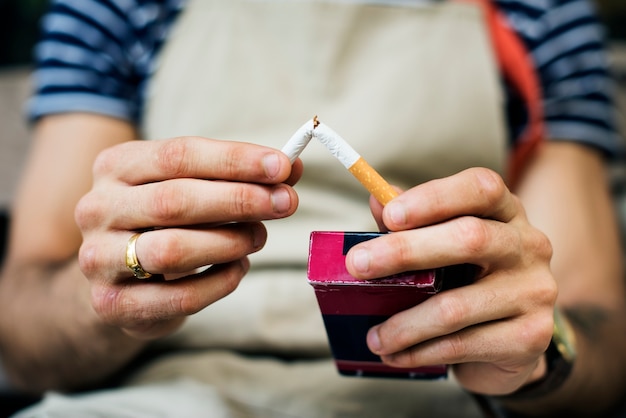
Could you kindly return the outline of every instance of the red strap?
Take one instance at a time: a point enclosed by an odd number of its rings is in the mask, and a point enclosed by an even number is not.
[[[516,33],[508,24],[505,18],[494,5],[492,0],[461,0],[472,2],[482,8],[500,69],[506,79],[517,91],[525,102],[528,114],[528,120],[527,125],[517,139],[516,147],[509,157],[508,180],[510,186],[514,187],[519,179],[524,168],[529,158],[536,150],[545,136],[544,120],[541,88],[535,68],[523,43]]]

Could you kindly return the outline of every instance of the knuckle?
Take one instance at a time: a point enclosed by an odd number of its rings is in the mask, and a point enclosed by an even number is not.
[[[185,137],[178,137],[163,142],[156,152],[156,161],[159,169],[168,176],[176,178],[185,176],[187,172],[188,156],[192,153],[191,149],[191,142],[189,138]]]
[[[468,313],[465,305],[458,300],[452,293],[446,295],[442,294],[439,300],[437,312],[439,319],[444,327],[449,328],[454,328],[459,326],[466,317]]]
[[[221,282],[222,288],[222,293],[224,297],[230,294],[235,291],[247,270],[243,266],[241,263],[235,263],[235,267],[228,269]]]
[[[446,336],[446,337],[441,340],[437,347],[443,363],[449,364],[458,363],[463,363],[467,356],[467,348],[463,338],[457,333]]]
[[[98,254],[100,246],[91,242],[92,241],[84,240],[79,249],[78,260],[79,267],[81,271],[87,278],[91,278],[95,273],[100,265],[99,258]]]
[[[226,262],[231,261],[249,253],[251,247],[252,249],[251,239],[246,239],[249,235],[244,235],[229,233],[229,238],[221,241],[220,244],[219,254],[217,253],[212,254],[213,259],[208,261],[216,261]]]
[[[92,287],[91,298],[92,306],[94,310],[103,322],[113,325],[117,324],[121,309],[120,308],[121,301],[123,297],[119,289],[104,285],[95,285]]]
[[[233,274],[226,276],[226,280],[224,280],[223,285],[224,296],[226,296],[230,294],[236,290],[240,282],[241,278],[241,276]]]
[[[554,320],[553,311],[551,310],[542,318],[544,318],[540,323],[538,334],[538,342],[539,346],[537,348],[543,352],[547,347],[549,343],[552,338],[554,331]]]
[[[80,229],[89,229],[94,226],[102,224],[102,205],[100,204],[98,199],[92,191],[82,197],[77,203],[74,209],[74,218],[76,223]]]
[[[181,217],[185,212],[186,203],[184,198],[184,194],[174,185],[167,182],[162,182],[155,190],[151,206],[152,215],[157,222],[167,224]]]
[[[545,260],[551,260],[553,253],[553,248],[551,242],[547,236],[539,230],[535,229],[531,235],[530,244],[535,251],[535,253]]]
[[[409,237],[401,233],[393,234],[387,237],[383,237],[389,239],[389,247],[394,249],[396,260],[396,267],[400,270],[408,270],[412,268],[415,261],[415,254],[410,241]]]
[[[244,218],[251,219],[259,206],[260,206],[260,201],[257,195],[255,197],[248,186],[242,184],[236,186],[230,201],[230,209]]]
[[[526,209],[520,197],[514,194],[510,194],[510,198],[513,203],[515,207],[515,212],[518,213],[523,216],[526,217]]]
[[[486,200],[488,205],[492,205],[498,202],[506,194],[507,188],[505,183],[501,176],[491,169],[481,167],[473,169],[473,171],[479,191]]]
[[[245,148],[238,146],[238,144],[233,143],[228,147],[226,148],[222,158],[219,161],[219,169],[226,174],[227,178],[238,178],[241,176],[242,162],[248,160],[248,156],[246,155]]]
[[[398,316],[392,316],[382,323],[378,331],[382,344],[388,346],[406,348],[414,345],[414,341],[415,335],[402,319],[398,318]]]
[[[176,312],[186,316],[194,314],[204,308],[206,304],[201,299],[198,292],[191,286],[182,286],[178,292],[172,293],[169,302],[171,312]]]
[[[186,254],[181,237],[175,233],[168,233],[156,240],[152,240],[155,242],[149,246],[150,250],[148,254],[150,258],[150,264],[155,267],[155,271],[164,272],[169,272],[183,261]]]
[[[535,355],[544,352],[548,346],[552,337],[553,331],[553,318],[550,310],[549,315],[535,315],[532,321],[526,321],[522,326],[520,333],[520,343],[519,347],[526,353],[530,355]]]
[[[531,342],[529,349],[529,351],[533,353],[538,354],[542,353],[546,351],[549,345],[552,338],[553,331],[552,326],[548,327],[543,327],[541,332],[536,333],[536,339]]]
[[[534,300],[543,302],[544,304],[552,306],[556,300],[558,293],[558,287],[556,281],[547,269],[545,272],[538,274],[538,278],[534,286]]]
[[[114,171],[116,167],[120,160],[120,155],[119,148],[123,146],[121,144],[120,146],[108,148],[101,151],[95,158],[94,162],[92,166],[92,171],[95,177],[100,177],[105,176]]]
[[[463,247],[469,256],[476,256],[481,254],[489,244],[490,238],[488,229],[485,223],[481,220],[475,217],[470,217],[468,216],[457,219],[458,236],[457,239],[461,242]]]

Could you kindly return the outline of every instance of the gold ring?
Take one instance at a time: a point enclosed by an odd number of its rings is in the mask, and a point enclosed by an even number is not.
[[[126,249],[126,265],[137,279],[146,279],[151,278],[152,274],[144,270],[139,261],[137,257],[136,250],[136,242],[139,237],[142,233],[136,233],[129,238]]]

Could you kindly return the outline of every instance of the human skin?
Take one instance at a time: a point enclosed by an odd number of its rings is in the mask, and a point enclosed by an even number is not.
[[[297,194],[286,182],[295,182],[302,170],[301,161],[292,166],[280,151],[255,145],[195,138],[178,138],[167,141],[134,141],[135,132],[131,124],[111,118],[87,114],[70,114],[44,118],[35,128],[34,145],[13,211],[10,246],[0,282],[0,303],[5,313],[0,320],[0,343],[1,357],[14,384],[20,389],[31,392],[80,389],[101,382],[121,369],[151,340],[169,334],[180,326],[186,317],[233,291],[249,267],[247,255],[260,249],[265,244],[266,232],[260,221],[284,217],[293,213],[297,206]],[[202,275],[166,283],[138,281],[126,268],[123,257],[127,240],[135,230],[148,226],[163,228],[145,234],[137,241],[137,255],[147,270],[168,275],[187,272],[200,265],[217,264]]]
[[[465,288],[444,292],[372,329],[368,336],[369,347],[391,365],[416,367],[441,362],[450,363],[460,384],[470,391],[503,396],[545,375],[545,360],[541,354],[549,342],[552,326],[552,307],[555,301],[569,316],[575,327],[579,354],[572,375],[563,386],[548,396],[528,401],[503,398],[503,403],[512,409],[531,415],[549,415],[557,411],[584,416],[606,410],[620,400],[625,383],[626,322],[622,257],[618,226],[611,199],[603,160],[597,151],[572,143],[555,141],[544,145],[528,166],[516,195],[511,194],[498,176],[486,170],[470,170],[468,175],[433,181],[406,191],[383,208],[372,199],[372,210],[381,228],[398,232],[358,245],[347,254],[349,272],[363,279],[391,274],[410,269],[430,268],[462,262],[476,263],[482,269],[476,282]]]
[[[149,342],[175,332],[188,316],[231,293],[248,270],[247,255],[261,249],[266,237],[261,221],[286,217],[296,212],[297,196],[292,186],[304,168],[299,160],[292,166],[281,152],[256,145],[191,137],[138,142],[133,127],[124,121],[84,113],[46,117],[36,127],[34,146],[15,205],[9,254],[0,281],[0,351],[13,383],[27,391],[83,389],[99,383],[124,368]],[[372,278],[410,269],[471,262],[483,268],[476,284],[442,293],[374,328],[367,337],[371,349],[393,365],[451,364],[458,381],[467,390],[487,394],[507,394],[545,374],[543,353],[550,339],[554,303],[578,314],[580,320],[589,311],[602,313],[592,317],[594,334],[577,326],[580,356],[571,379],[551,396],[530,402],[509,402],[511,407],[535,414],[562,411],[565,406],[582,411],[591,396],[597,412],[615,402],[624,381],[624,292],[620,246],[602,161],[595,151],[568,143],[548,143],[530,163],[514,194],[498,175],[483,168],[472,169],[409,189],[384,207],[371,201],[373,214],[382,229],[397,232],[362,244],[350,251],[346,265],[356,277]],[[124,264],[125,245],[134,231],[147,229],[137,242],[137,255],[146,271],[163,275],[167,281],[134,279]],[[211,263],[215,266],[201,274],[185,278],[186,273]]]

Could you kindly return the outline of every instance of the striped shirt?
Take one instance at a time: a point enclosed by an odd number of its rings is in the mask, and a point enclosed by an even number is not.
[[[42,37],[35,50],[36,68],[34,75],[35,93],[29,103],[29,118],[33,120],[47,114],[77,111],[95,112],[135,122],[140,120],[146,85],[155,68],[155,60],[172,24],[183,7],[185,0],[52,0],[50,9],[42,21]],[[615,85],[610,75],[605,44],[605,34],[590,0],[495,0],[498,6],[525,43],[537,68],[544,96],[544,109],[549,138],[576,140],[598,147],[611,155],[621,154],[621,140],[617,132],[614,96]],[[523,127],[524,117],[519,115],[521,107],[511,100],[508,109],[512,137]]]

